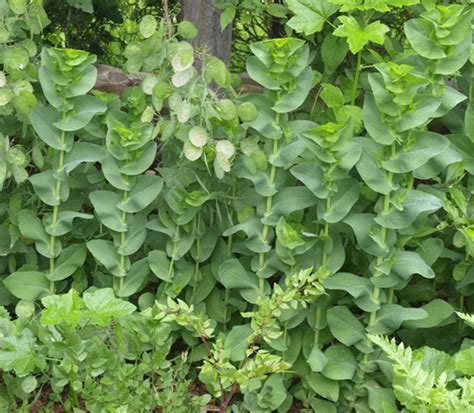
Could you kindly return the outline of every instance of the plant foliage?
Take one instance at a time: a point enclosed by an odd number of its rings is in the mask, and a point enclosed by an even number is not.
[[[0,0],[0,306],[0,367],[4,384],[0,396],[3,410],[28,411],[39,406],[49,411],[61,405],[68,411],[200,411],[285,412],[293,410],[322,412],[471,411],[473,407],[472,331],[455,314],[472,326],[474,271],[473,157],[474,139],[472,4],[468,2],[397,0],[389,1],[289,0],[283,3],[261,3],[258,12],[278,18],[285,36],[251,43],[245,71],[260,89],[253,93],[236,93],[238,83],[221,60],[195,51],[191,43],[198,30],[188,21],[172,27],[148,14],[138,25],[123,54],[124,71],[145,73],[139,84],[127,88],[121,96],[96,91],[96,56],[82,50],[43,46],[43,32],[49,22],[41,0]],[[220,1],[222,28],[255,3]],[[69,5],[90,14],[90,2],[70,1]]]

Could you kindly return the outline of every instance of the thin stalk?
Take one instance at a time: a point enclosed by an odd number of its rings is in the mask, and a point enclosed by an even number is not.
[[[193,278],[193,285],[192,289],[191,302],[194,298],[194,297],[198,280],[200,265],[199,263],[201,255],[201,239],[197,237],[196,242],[196,254],[194,271]],[[197,219],[197,224],[195,224],[195,232],[199,237],[200,226],[201,216],[202,215],[198,214]]]
[[[176,243],[177,242],[173,241],[171,258],[168,270],[168,276],[171,277],[173,273],[173,269],[175,260],[176,250],[177,248]],[[176,235],[179,239],[180,233],[180,228],[178,225],[176,228]]]
[[[325,222],[323,230],[323,235],[324,239],[323,248],[322,262],[321,265],[323,268],[326,267],[328,258],[327,244],[326,241],[329,236],[329,223]],[[331,207],[331,198],[327,198],[326,201],[326,212],[327,210],[328,212]]]
[[[357,57],[356,69],[355,74],[353,87],[352,92],[351,105],[355,105],[356,100],[357,98],[357,94],[361,69],[362,57],[362,50],[358,52]]]
[[[124,279],[126,275],[126,268],[125,266],[126,256],[120,252],[125,247],[126,239],[126,232],[121,232],[120,237],[120,245],[119,249],[120,263],[120,270],[121,276],[119,281],[120,289],[123,289],[124,285]],[[128,200],[129,195],[129,191],[125,190],[123,191],[122,202],[125,204]],[[121,216],[121,221],[123,225],[126,225],[127,215],[126,211],[122,211]],[[128,184],[128,176],[124,175],[123,178]]]
[[[474,69],[474,65],[472,65],[471,70],[471,80],[469,83],[468,96],[469,102],[472,102],[474,97],[473,94],[473,87]]]
[[[390,207],[390,194],[385,194],[384,199],[383,214],[386,215],[389,213]],[[375,303],[379,304],[381,290],[379,286],[375,286],[372,295],[372,299]],[[377,313],[377,309],[376,311],[371,312],[369,317],[368,328],[375,324]],[[383,226],[381,230],[381,235],[382,243],[385,243],[387,234],[387,229]],[[379,267],[382,263],[385,257],[378,256],[376,263],[376,267]],[[384,274],[377,270],[373,276],[378,277]],[[391,182],[393,178],[393,174],[390,172],[388,175],[388,181]],[[366,353],[364,357],[364,361],[368,361],[368,354]],[[392,299],[393,301],[393,292],[392,293]]]
[[[61,199],[62,182],[60,178],[56,179],[55,193],[55,197],[58,203],[53,209],[52,220],[52,228],[55,228],[58,222],[58,219]],[[56,237],[53,235],[51,235],[50,240],[50,275],[55,271],[55,257]],[[62,174],[64,169],[65,151],[59,150],[59,156],[58,175]],[[55,293],[55,285],[54,281],[50,281],[49,289],[51,293]],[[61,131],[60,139],[63,147],[65,143],[65,131]],[[65,119],[66,114],[63,114],[63,119]]]
[[[324,227],[322,233],[324,240],[323,247],[323,251],[321,263],[321,267],[324,268],[327,266],[328,257],[328,253],[326,245],[327,245],[326,241],[329,236],[329,223],[325,221]],[[315,323],[315,345],[318,345],[319,341],[320,332],[321,316],[321,307],[316,308]],[[326,199],[326,211],[329,211],[331,204],[331,199],[330,197]]]
[[[270,216],[272,210],[273,202],[273,196],[266,197],[266,207],[264,217]],[[267,243],[270,226],[266,224],[264,224],[262,231],[260,235],[260,239],[263,243]],[[274,186],[275,182],[276,174],[276,166],[272,165],[269,178],[270,186]],[[265,253],[259,253],[259,271],[263,271],[265,264]],[[278,140],[274,140],[272,153],[275,157],[277,155],[279,148],[279,144]],[[260,277],[259,284],[259,291],[263,296],[264,290],[264,279]],[[276,114],[276,124],[279,125],[280,119],[280,114]]]
[[[316,311],[315,324],[314,329],[315,327],[315,332],[314,345],[319,346],[320,335],[321,319],[322,312],[321,307],[318,307]]]

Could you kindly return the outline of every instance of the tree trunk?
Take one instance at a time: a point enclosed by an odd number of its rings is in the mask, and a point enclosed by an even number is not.
[[[220,26],[220,17],[221,11],[214,7],[214,0],[181,0],[182,12],[182,18],[195,24],[198,30],[198,36],[192,42],[194,47],[205,53],[213,55],[223,60],[228,66],[230,62],[232,38],[232,23],[222,32]]]

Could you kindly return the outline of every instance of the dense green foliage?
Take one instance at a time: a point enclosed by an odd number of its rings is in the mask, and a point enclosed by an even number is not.
[[[474,303],[474,226],[472,205],[474,136],[472,3],[425,0],[288,0],[283,4],[260,3],[256,19],[278,20],[287,36],[251,44],[245,71],[261,88],[261,93],[237,94],[235,79],[219,59],[196,52],[188,41],[197,34],[191,22],[178,23],[170,36],[166,22],[146,14],[131,37],[124,38],[124,70],[149,73],[138,86],[130,87],[120,96],[95,91],[97,57],[83,50],[43,47],[49,21],[41,0],[0,0],[0,306],[0,366],[3,381],[0,400],[3,411],[53,410],[62,404],[66,411],[118,412],[144,411],[186,412],[203,410],[245,412],[298,411],[335,412],[462,412],[474,410],[473,343],[472,319]],[[246,15],[255,2],[220,1],[223,28],[236,15]],[[90,2],[70,1],[68,5],[85,8]],[[203,63],[202,73],[193,66],[197,55]]]

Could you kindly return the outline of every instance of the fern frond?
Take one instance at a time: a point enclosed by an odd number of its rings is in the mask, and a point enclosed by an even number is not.
[[[396,340],[393,337],[390,341],[387,337],[379,335],[368,334],[368,338],[384,352],[393,362],[407,374],[411,373],[410,372],[413,360],[412,355],[412,351],[410,347],[405,347],[403,343],[397,344]]]
[[[474,328],[474,315],[472,314],[458,312],[455,313],[465,322],[471,327]]]

